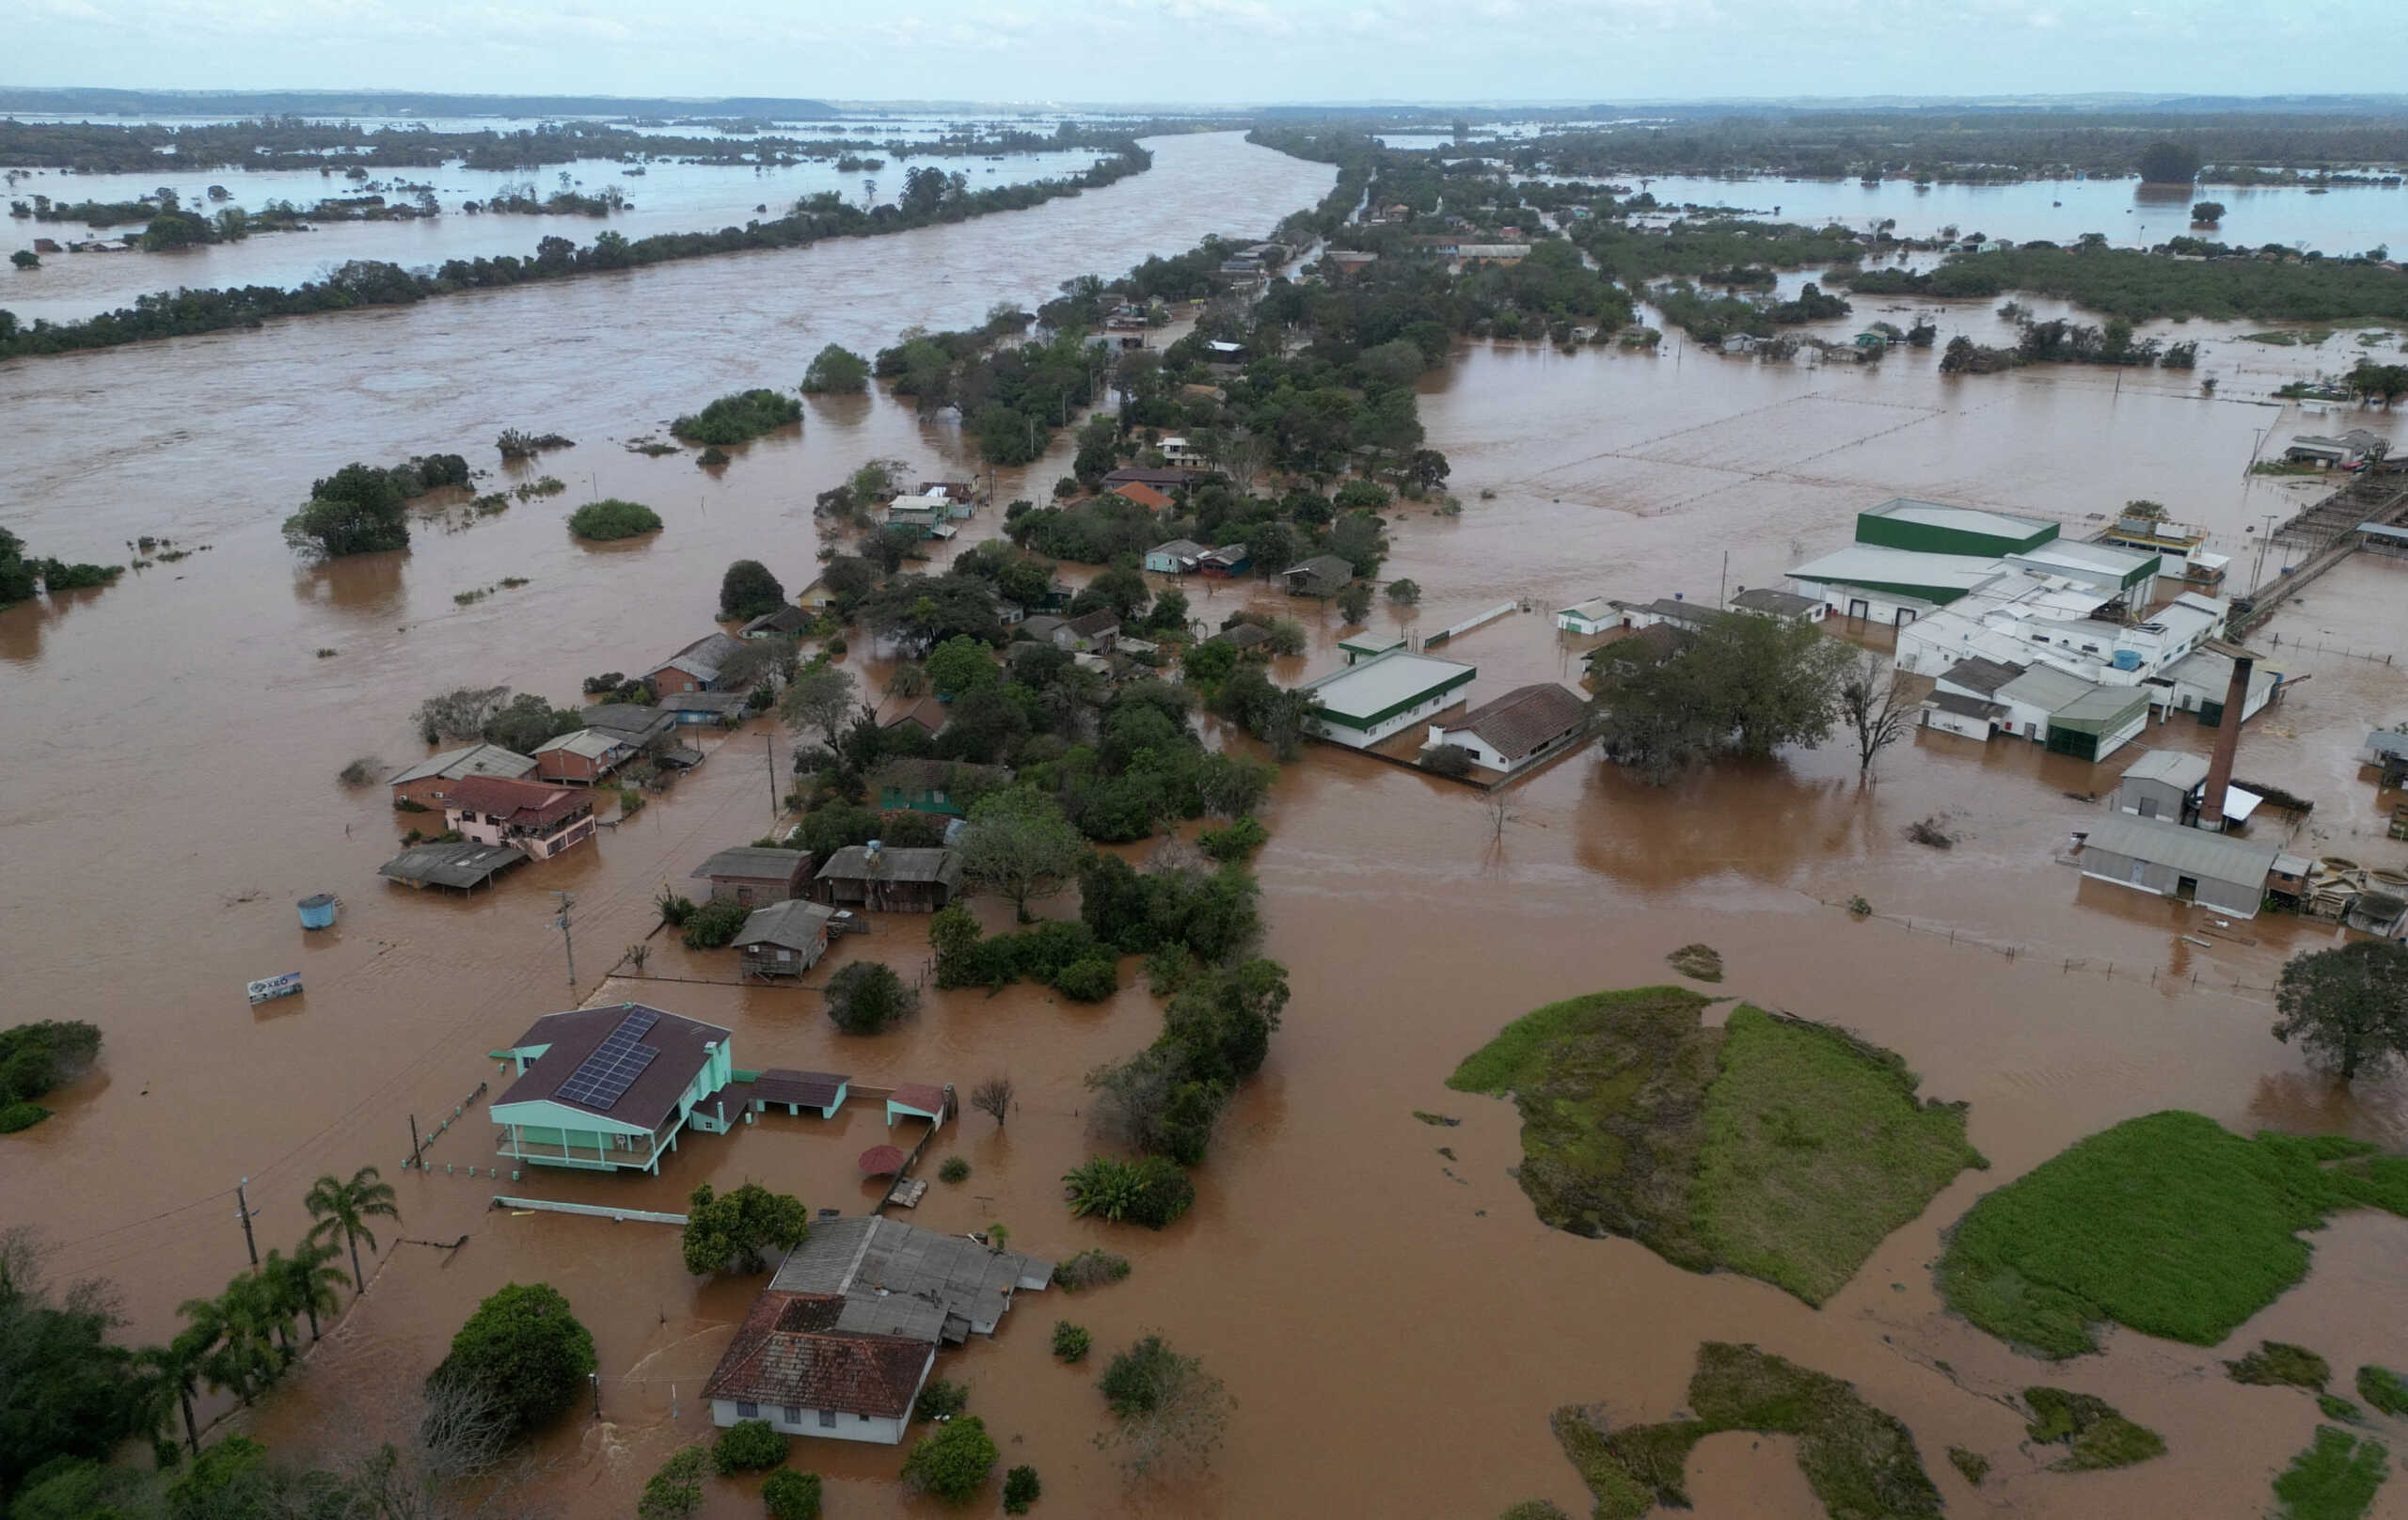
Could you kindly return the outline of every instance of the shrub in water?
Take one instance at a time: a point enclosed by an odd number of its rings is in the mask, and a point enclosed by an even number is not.
[[[768,1476],[762,1488],[762,1496],[769,1520],[818,1520],[822,1511],[822,1481],[818,1473],[782,1468]]]
[[[720,1476],[733,1476],[743,1471],[775,1467],[784,1461],[788,1446],[787,1438],[775,1431],[767,1419],[743,1419],[721,1433],[713,1452],[713,1463]]]

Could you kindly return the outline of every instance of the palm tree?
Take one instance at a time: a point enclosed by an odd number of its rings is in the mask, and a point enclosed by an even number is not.
[[[202,1376],[200,1364],[206,1349],[193,1329],[186,1329],[164,1346],[143,1347],[135,1354],[147,1381],[153,1432],[166,1423],[180,1406],[188,1446],[195,1456],[199,1452],[192,1401]]]
[[[349,1281],[337,1266],[329,1265],[341,1255],[340,1247],[305,1237],[287,1258],[273,1251],[261,1270],[274,1280],[288,1312],[297,1309],[308,1317],[312,1343],[321,1338],[319,1313],[333,1314],[341,1304],[334,1288]]]
[[[289,1364],[295,1354],[291,1337],[293,1323],[300,1306],[292,1296],[291,1263],[277,1249],[272,1247],[264,1259],[253,1272],[258,1306],[269,1319],[273,1325],[282,1362]]]
[[[265,1296],[259,1279],[248,1274],[232,1278],[220,1297],[190,1299],[178,1307],[190,1323],[177,1342],[185,1346],[193,1368],[212,1388],[235,1391],[245,1404],[249,1404],[255,1394],[273,1381],[279,1365],[273,1343],[273,1315],[263,1301]]]
[[[305,1199],[305,1207],[316,1222],[309,1232],[311,1240],[330,1240],[339,1229],[350,1248],[354,1266],[352,1280],[356,1291],[364,1291],[366,1284],[360,1262],[358,1241],[364,1237],[372,1252],[379,1244],[366,1222],[374,1216],[400,1220],[393,1187],[380,1181],[378,1168],[365,1165],[346,1183],[332,1174],[324,1175],[313,1184]]]

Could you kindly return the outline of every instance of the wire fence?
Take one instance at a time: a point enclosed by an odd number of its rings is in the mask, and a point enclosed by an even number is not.
[[[2149,961],[2087,957],[2066,957],[2052,952],[1984,939],[1950,926],[1857,909],[1846,901],[1830,902],[1826,905],[1849,912],[1852,917],[1876,919],[1909,931],[1942,940],[1950,945],[1986,952],[2004,959],[2030,961],[2044,968],[2050,959],[2057,960],[2061,975],[2083,974],[2172,989],[2201,989],[2271,1002],[2275,987],[2250,983],[2222,974],[2214,968],[2194,966],[2178,969]],[[2221,937],[2208,939],[2209,946],[2219,942],[2246,948],[2241,941]]]

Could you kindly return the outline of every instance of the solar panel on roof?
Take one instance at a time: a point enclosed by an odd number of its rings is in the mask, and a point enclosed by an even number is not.
[[[657,1015],[645,1009],[629,1013],[562,1085],[555,1096],[561,1100],[605,1111],[614,1105],[659,1052],[638,1041],[657,1022]]]

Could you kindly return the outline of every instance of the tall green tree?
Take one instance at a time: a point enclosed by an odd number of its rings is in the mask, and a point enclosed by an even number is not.
[[[1071,879],[1085,847],[1082,837],[1055,801],[1031,787],[1015,787],[983,798],[971,811],[968,825],[956,845],[965,881],[980,890],[990,891],[1011,901],[1019,922],[1028,922],[1027,902],[1060,892]]]
[[[357,1243],[364,1238],[372,1252],[379,1243],[367,1221],[377,1218],[400,1219],[393,1186],[381,1182],[379,1170],[372,1165],[360,1167],[347,1182],[333,1174],[321,1175],[303,1200],[314,1222],[309,1234],[312,1240],[331,1240],[339,1231],[351,1252],[355,1291],[365,1291],[366,1283]]]
[[[832,342],[819,351],[807,369],[800,388],[806,394],[861,393],[866,390],[870,373],[870,363],[861,356]]]
[[[107,1284],[92,1280],[55,1290],[43,1274],[39,1241],[29,1226],[0,1229],[0,1502],[7,1501],[33,1470],[61,1456],[105,1458],[119,1440],[142,1432],[150,1414],[132,1353],[108,1338],[117,1322]]]
[[[307,1317],[313,1344],[320,1337],[320,1313],[332,1314],[341,1306],[335,1288],[352,1282],[335,1263],[342,1251],[331,1242],[304,1237],[288,1256],[272,1249],[261,1269],[274,1286],[284,1307]]]
[[[784,602],[785,595],[782,583],[760,561],[746,559],[731,562],[723,577],[720,595],[721,618],[748,620],[777,610]]]
[[[547,1284],[511,1284],[484,1299],[452,1339],[448,1354],[427,1379],[429,1399],[439,1403],[453,1387],[474,1397],[490,1397],[499,1406],[510,1436],[521,1435],[557,1417],[577,1401],[597,1365],[591,1334],[575,1317],[565,1297]]]
[[[2296,1038],[2313,1061],[2333,1070],[2344,1083],[2384,1070],[2408,1051],[2408,947],[2383,942],[2367,941],[2295,957],[2285,964],[2276,988],[2277,1021],[2272,1033],[2286,1044]]]
[[[407,547],[409,537],[405,499],[389,471],[356,462],[313,483],[309,501],[283,523],[283,533],[290,546],[329,558]]]
[[[810,1213],[802,1202],[791,1195],[776,1194],[750,1180],[725,1195],[718,1195],[708,1182],[698,1185],[690,1196],[688,1217],[680,1243],[688,1272],[700,1275],[734,1268],[749,1275],[766,1269],[765,1252],[770,1247],[789,1251],[808,1238]]]

